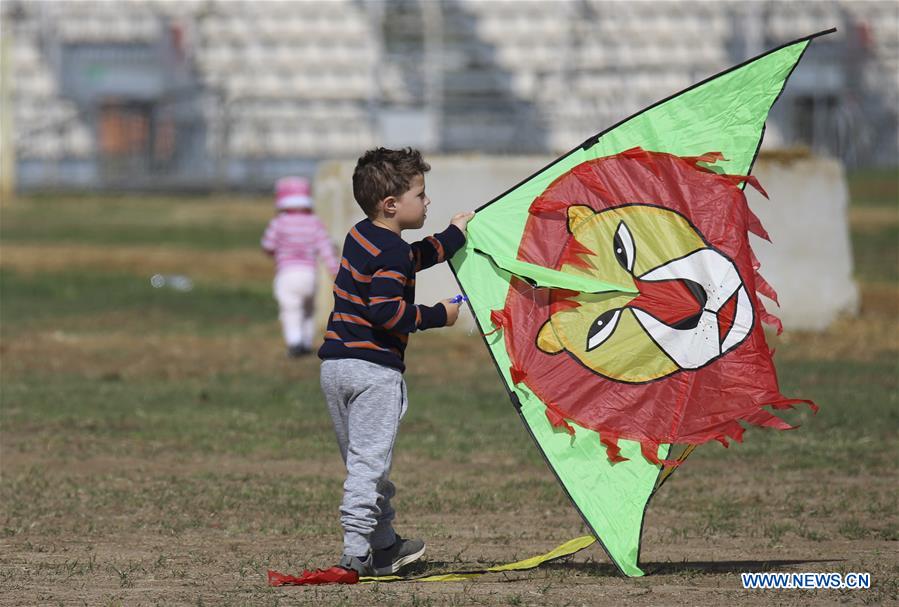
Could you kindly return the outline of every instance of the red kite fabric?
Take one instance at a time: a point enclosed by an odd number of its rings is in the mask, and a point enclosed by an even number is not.
[[[775,322],[757,295],[777,296],[760,275],[747,237],[750,232],[766,236],[739,186],[748,177],[720,174],[702,164],[724,159],[720,153],[686,157],[635,149],[582,163],[553,181],[531,206],[517,259],[557,270],[608,277],[612,267],[619,282],[630,278],[638,294],[592,294],[560,289],[534,289],[524,281],[513,278],[504,309],[491,316],[503,327],[515,383],[525,383],[545,404],[552,425],[566,425],[565,418],[599,432],[611,460],[618,460],[617,438],[640,441],[644,456],[656,464],[659,444],[741,441],[742,422],[781,429],[792,427],[762,407],[785,408],[804,401],[786,398],[779,392],[774,365],[760,321]]]

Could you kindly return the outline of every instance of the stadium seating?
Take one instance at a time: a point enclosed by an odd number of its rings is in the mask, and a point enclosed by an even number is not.
[[[563,151],[595,130],[743,59],[748,49],[733,47],[749,19],[758,20],[761,36],[750,52],[836,25],[842,29],[835,40],[844,40],[851,28],[864,27],[870,31],[871,73],[864,74],[865,85],[877,90],[894,108],[899,106],[899,6],[893,2],[863,0],[805,3],[684,0],[664,2],[514,0],[447,0],[429,8],[410,0],[393,11],[411,25],[379,22],[390,6],[347,0],[287,2],[152,0],[125,2],[47,0],[43,2],[5,2],[3,11],[14,15],[12,37],[16,139],[20,157],[41,159],[88,158],[96,151],[92,126],[82,109],[60,94],[57,56],[64,44],[154,44],[175,24],[182,26],[197,82],[216,95],[205,119],[211,124],[226,117],[228,129],[209,128],[210,150],[226,130],[225,154],[233,158],[314,158],[355,154],[380,140],[376,110],[380,107],[418,108],[437,95],[441,111],[439,147],[446,151],[475,149],[490,152]],[[425,55],[431,35],[438,52]]]

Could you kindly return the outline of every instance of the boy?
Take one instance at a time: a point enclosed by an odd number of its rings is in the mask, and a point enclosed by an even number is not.
[[[396,490],[388,479],[398,427],[407,407],[406,385],[403,379],[405,346],[410,332],[453,325],[457,318],[460,305],[445,299],[433,306],[414,305],[415,272],[446,260],[464,245],[466,225],[474,213],[456,214],[447,230],[410,245],[401,238],[401,230],[422,228],[430,201],[425,192],[424,175],[430,168],[416,149],[391,150],[380,148],[366,152],[358,161],[353,176],[354,198],[368,217],[352,227],[346,239],[334,289],[334,305],[323,344],[318,353],[322,360],[321,383],[347,472],[340,517],[344,532],[344,553],[338,566],[365,576],[389,575],[423,556],[425,547],[421,540],[402,539],[392,528],[394,513],[390,501]]]
[[[301,177],[283,177],[276,182],[276,205],[277,215],[269,222],[261,241],[261,246],[266,253],[275,258],[276,268],[273,290],[279,305],[279,316],[289,357],[296,358],[310,353],[315,331],[314,297],[316,290],[316,259],[321,258],[332,276],[336,275],[339,267],[335,248],[324,226],[312,209],[309,182]]]

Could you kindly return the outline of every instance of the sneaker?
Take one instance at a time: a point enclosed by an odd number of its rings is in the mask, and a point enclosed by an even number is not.
[[[288,348],[287,354],[289,358],[300,358],[305,356],[311,353],[311,349],[308,348],[302,345],[296,345]]]
[[[376,575],[373,565],[373,558],[371,552],[364,558],[347,555],[343,555],[337,566],[348,570],[355,570],[360,577]]]
[[[403,567],[420,559],[425,554],[425,544],[422,540],[414,539],[404,539],[397,535],[395,543],[390,547],[373,551],[373,569],[376,576],[390,575],[396,573]]]

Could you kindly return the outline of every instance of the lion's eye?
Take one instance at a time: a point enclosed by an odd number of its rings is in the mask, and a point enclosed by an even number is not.
[[[632,273],[635,260],[635,245],[631,234],[625,223],[621,222],[619,225],[613,240],[613,244],[615,256],[621,266],[627,271]]]
[[[607,340],[614,331],[620,317],[621,309],[613,309],[602,314],[594,320],[588,333],[586,350],[589,352],[597,347]]]

